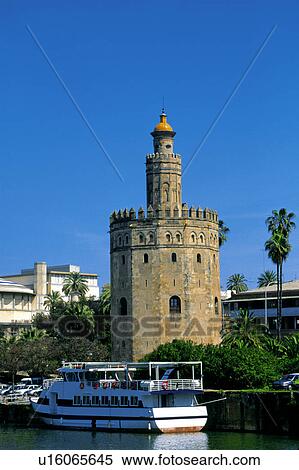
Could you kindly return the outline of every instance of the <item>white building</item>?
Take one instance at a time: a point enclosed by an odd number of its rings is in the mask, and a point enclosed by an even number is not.
[[[19,326],[30,326],[33,316],[38,312],[46,312],[44,305],[45,296],[55,291],[60,292],[65,300],[69,299],[63,295],[62,289],[63,287],[63,282],[71,272],[80,272],[80,266],[72,265],[47,266],[46,262],[37,262],[32,269],[22,269],[20,274],[1,276],[0,281],[0,328],[11,329],[12,334]],[[98,299],[99,297],[98,275],[89,273],[80,273],[83,279],[87,280],[88,291],[86,296]]]

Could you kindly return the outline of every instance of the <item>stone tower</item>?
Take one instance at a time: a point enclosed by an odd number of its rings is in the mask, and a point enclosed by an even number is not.
[[[167,117],[163,109],[159,122],[151,133],[153,137],[154,153],[146,155],[146,176],[147,210],[140,208],[137,213],[134,209],[114,211],[110,218],[111,272],[111,296],[112,360],[137,360],[163,343],[171,341],[175,338],[188,339],[198,343],[216,343],[220,342],[221,312],[219,259],[218,228],[218,215],[214,210],[190,207],[182,201],[181,170],[181,158],[173,149],[175,132],[167,121]]]

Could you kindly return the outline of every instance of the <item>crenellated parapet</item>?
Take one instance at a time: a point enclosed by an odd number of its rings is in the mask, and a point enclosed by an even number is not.
[[[159,204],[155,211],[151,205],[149,205],[146,212],[142,206],[136,211],[132,207],[129,211],[127,208],[117,211],[113,211],[110,217],[110,224],[140,220],[157,219],[190,219],[208,221],[218,223],[218,213],[214,210],[207,208],[203,209],[199,207],[195,208],[194,206],[188,207],[189,204],[183,203],[181,207],[176,206],[172,211],[170,208],[163,209]]]
[[[146,154],[146,161],[147,163],[156,162],[163,160],[170,160],[175,159],[175,161],[181,162],[181,155],[179,154],[173,153],[167,154],[157,153],[150,153]]]

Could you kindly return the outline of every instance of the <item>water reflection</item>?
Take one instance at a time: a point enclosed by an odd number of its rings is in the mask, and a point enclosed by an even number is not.
[[[273,436],[250,433],[226,432],[208,432],[176,434],[163,434],[159,435],[110,432],[96,432],[73,430],[57,430],[33,428],[21,428],[10,426],[0,427],[0,449],[12,450],[16,449],[57,450],[74,450],[78,449],[95,450],[166,450],[206,450],[255,449],[266,450],[299,449],[299,439],[291,438],[287,436]]]
[[[205,450],[209,449],[209,443],[208,434],[203,432],[197,433],[172,434],[151,435],[151,449],[156,450],[181,450],[185,449],[192,450]]]

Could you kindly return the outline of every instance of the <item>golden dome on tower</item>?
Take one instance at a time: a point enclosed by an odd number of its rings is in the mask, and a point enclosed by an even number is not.
[[[163,107],[160,117],[160,122],[155,126],[154,131],[154,132],[159,131],[166,131],[173,132],[173,128],[171,126],[167,121],[167,116]]]

